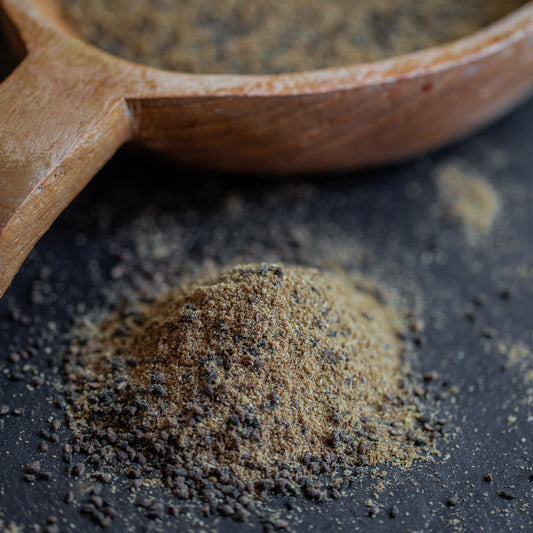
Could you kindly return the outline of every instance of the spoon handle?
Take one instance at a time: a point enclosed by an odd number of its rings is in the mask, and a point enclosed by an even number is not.
[[[87,78],[87,68],[83,71],[78,64],[53,63],[54,50],[49,49],[44,51],[32,51],[0,86],[0,296],[4,293],[28,253],[54,220],[121,145],[132,136],[127,105],[124,99],[115,97],[107,86],[96,79]]]

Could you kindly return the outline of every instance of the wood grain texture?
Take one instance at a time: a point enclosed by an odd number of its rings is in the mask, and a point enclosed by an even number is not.
[[[74,54],[63,60],[64,43],[52,33],[44,33],[38,37],[44,40],[42,47],[29,50],[22,62],[0,87],[0,295],[5,290],[26,256],[43,233],[83,187],[123,143],[131,137],[129,111],[123,98],[118,97],[111,74],[89,58],[80,62],[80,54]]]
[[[60,73],[50,70],[43,72],[39,67],[41,58],[29,56],[0,88],[0,292],[6,287],[35,243],[59,214],[128,137],[130,132],[126,109],[123,101],[112,98],[100,87],[89,83],[84,85],[84,90],[69,90]]]
[[[27,54],[21,65],[0,87],[0,296],[33,245],[54,219],[123,142],[131,140],[183,162],[199,166],[236,171],[280,173],[345,169],[396,161],[456,139],[506,111],[529,93],[533,84],[533,2],[485,30],[454,43],[375,63],[284,75],[252,76],[191,75],[161,71],[115,58],[77,39],[73,30],[62,20],[54,0],[0,0],[0,6],[18,50]]]

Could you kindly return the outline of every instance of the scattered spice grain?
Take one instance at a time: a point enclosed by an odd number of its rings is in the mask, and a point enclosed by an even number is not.
[[[445,0],[428,0],[421,2],[382,0],[300,0],[251,2],[244,0],[100,0],[60,0],[66,17],[86,40],[113,54],[155,67],[197,73],[282,73],[371,61],[406,53],[444,43],[466,36],[498,19],[524,4],[524,0],[467,0],[460,2]]]

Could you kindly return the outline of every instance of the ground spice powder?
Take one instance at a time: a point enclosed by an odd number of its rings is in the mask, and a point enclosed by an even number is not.
[[[73,347],[69,365],[70,425],[81,442],[99,442],[100,447],[121,445],[122,453],[99,451],[99,461],[110,455],[125,464],[131,479],[159,477],[179,498],[204,500],[211,506],[245,512],[242,501],[269,490],[281,493],[303,492],[318,500],[338,493],[344,479],[333,481],[334,475],[360,466],[388,461],[406,466],[431,450],[403,361],[402,322],[400,313],[384,303],[373,293],[346,277],[304,268],[275,265],[237,266],[206,282],[176,289],[151,303],[145,303],[127,315],[111,317],[93,333],[89,341]],[[329,475],[329,485],[317,480],[318,474]]]
[[[345,65],[399,55],[464,37],[498,19],[524,4],[524,0],[467,0],[460,2],[445,0],[427,0],[420,2],[385,0],[264,0],[260,2],[240,0],[96,0],[60,0],[67,18],[86,40],[118,56],[155,67],[195,73],[279,73]]]
[[[440,165],[436,168],[435,175],[439,198],[439,211],[446,219],[459,222],[463,228],[469,242],[474,244],[491,230],[501,210],[501,203],[499,194],[492,184],[483,176],[459,160],[451,160]]]

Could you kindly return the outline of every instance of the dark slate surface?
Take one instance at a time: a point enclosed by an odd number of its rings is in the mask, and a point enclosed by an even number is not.
[[[493,127],[459,145],[404,165],[372,172],[325,176],[296,182],[290,195],[274,182],[205,175],[152,161],[125,151],[116,156],[57,221],[33,251],[0,304],[0,405],[23,409],[22,416],[0,416],[0,513],[6,523],[43,526],[47,516],[58,515],[60,530],[93,531],[94,524],[77,510],[81,499],[76,491],[76,505],[67,506],[61,498],[76,483],[65,477],[60,448],[51,444],[47,453],[38,452],[38,432],[52,415],[62,418],[62,411],[49,403],[57,395],[50,382],[57,374],[69,317],[81,302],[94,309],[102,300],[101,290],[111,287],[109,272],[117,260],[116,236],[134,222],[138,214],[149,205],[163,225],[168,219],[182,227],[192,253],[206,254],[217,238],[224,258],[224,243],[239,238],[238,248],[253,248],[257,226],[283,232],[277,221],[292,218],[313,231],[317,239],[351,235],[365,252],[360,268],[387,281],[409,297],[417,291],[424,303],[425,341],[418,351],[421,371],[438,370],[447,391],[452,384],[458,390],[449,406],[448,437],[438,444],[442,457],[433,464],[422,463],[406,473],[387,468],[391,482],[377,498],[381,511],[371,519],[363,502],[372,496],[370,473],[363,472],[358,483],[339,501],[320,504],[298,499],[299,521],[290,524],[294,530],[385,531],[533,531],[532,439],[533,435],[531,388],[526,379],[527,365],[510,365],[498,348],[499,342],[532,344],[533,256],[532,218],[533,192],[533,102],[529,102]],[[459,157],[486,176],[502,196],[503,211],[491,233],[475,246],[469,245],[458,227],[435,218],[436,190],[431,174],[436,164]],[[105,487],[103,494],[120,511],[108,531],[124,531],[127,526],[137,530],[196,529],[194,519],[178,517],[165,525],[147,518],[126,500],[127,488],[113,494]],[[24,482],[22,466],[37,459],[54,475],[51,481]],[[31,338],[44,336],[46,341],[28,361],[10,362],[10,354],[29,345]],[[259,523],[236,524],[229,519],[205,520],[206,528],[229,531],[257,529]],[[233,192],[243,198],[243,211],[238,218],[229,217],[223,207]],[[47,382],[31,391],[31,370],[16,382],[16,373],[28,362]],[[499,166],[493,162],[494,152],[505,152],[508,161]],[[458,504],[450,508],[446,500],[457,492]],[[472,308],[477,319],[470,323],[463,315]],[[398,506],[398,516],[390,519],[388,512],[392,505]],[[42,302],[31,304],[31,296],[38,289]],[[497,491],[508,491],[515,499],[502,498]],[[287,501],[281,499],[273,504],[283,510]],[[172,500],[163,490],[159,496],[168,502]],[[69,434],[64,427],[59,432],[63,440]],[[269,217],[263,211],[267,202],[271,209]],[[483,480],[487,473],[492,475],[493,483]],[[16,319],[19,311],[30,320]],[[509,288],[511,298],[501,296]]]

